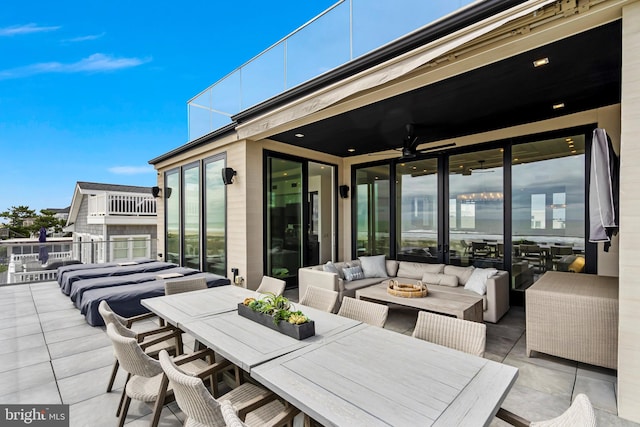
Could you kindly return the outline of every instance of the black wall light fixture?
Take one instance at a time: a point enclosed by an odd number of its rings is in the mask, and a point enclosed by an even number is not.
[[[348,198],[349,194],[349,186],[347,185],[340,185],[339,188],[339,193],[341,198]]]
[[[157,186],[153,186],[151,190],[152,190],[152,194],[154,198],[158,198],[162,191],[162,189],[161,188]]]
[[[237,175],[237,173],[234,169],[230,168],[223,168],[222,171],[222,178],[224,185],[228,185],[233,183],[233,177]]]

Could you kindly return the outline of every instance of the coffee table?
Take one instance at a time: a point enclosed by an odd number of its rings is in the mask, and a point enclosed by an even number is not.
[[[482,297],[479,296],[465,295],[449,292],[429,289],[428,296],[420,298],[407,298],[394,296],[387,293],[387,283],[379,284],[360,289],[356,291],[356,298],[376,302],[391,303],[403,306],[416,308],[422,310],[455,316],[457,318],[479,322],[483,322],[483,306]]]

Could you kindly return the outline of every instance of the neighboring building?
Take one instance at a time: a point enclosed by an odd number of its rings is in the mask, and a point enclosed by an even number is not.
[[[157,225],[156,202],[151,187],[147,187],[81,182],[77,182],[64,231],[72,233],[74,253],[74,258],[86,263],[93,262],[99,263],[126,260],[143,257],[155,259],[157,251]]]
[[[637,272],[640,194],[635,188],[640,179],[640,151],[634,146],[640,124],[640,0],[539,0],[477,1],[443,18],[431,9],[455,2],[425,2],[403,7],[402,2],[376,2],[377,26],[380,32],[393,24],[393,10],[402,11],[408,21],[428,16],[422,28],[408,26],[404,36],[360,56],[342,53],[335,45],[353,47],[366,36],[348,33],[360,27],[358,3],[347,0],[301,31],[193,99],[189,105],[191,141],[149,162],[158,170],[162,202],[158,207],[159,252],[178,262],[227,272],[237,268],[249,287],[255,288],[264,274],[282,277],[294,285],[298,267],[333,260],[348,260],[364,254],[385,254],[391,258],[504,268],[512,274],[512,304],[522,304],[525,288],[547,269],[556,269],[567,263],[549,258],[550,246],[558,242],[584,261],[584,273],[619,276],[620,314],[619,320],[618,409],[621,417],[640,423],[640,347],[640,276]],[[588,188],[592,130],[604,127],[621,157],[620,237],[614,237],[610,251],[589,241]],[[259,95],[267,76],[279,69],[280,88],[247,105],[231,102],[236,89],[235,80]],[[283,86],[296,63],[328,72]],[[305,58],[293,58],[298,35],[309,30],[318,46],[304,46]],[[340,44],[340,28],[319,28],[330,16],[343,18],[349,38]],[[346,59],[329,66],[313,62],[327,52]],[[260,63],[285,51],[285,74],[279,56],[269,68]],[[231,183],[224,185],[220,170],[230,167]],[[383,3],[391,8],[388,14],[377,10]],[[469,242],[486,243],[477,248]]]
[[[65,223],[68,219],[71,206],[68,206],[68,207],[60,209],[61,208],[47,208],[43,210],[49,211],[54,213],[54,217],[65,221]]]

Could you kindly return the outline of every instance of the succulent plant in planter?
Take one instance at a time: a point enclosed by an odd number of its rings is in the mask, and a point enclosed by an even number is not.
[[[291,302],[284,296],[269,293],[260,298],[245,298],[243,302],[239,304],[238,313],[243,316],[283,333],[298,339],[303,339],[315,334],[314,322],[309,319],[306,315],[299,310],[294,310]]]

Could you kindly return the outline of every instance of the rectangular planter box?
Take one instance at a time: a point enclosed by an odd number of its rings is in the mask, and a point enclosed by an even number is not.
[[[255,311],[241,303],[238,303],[238,314],[257,323],[270,328],[293,338],[300,340],[302,340],[315,335],[315,326],[313,321],[298,325],[283,321],[281,321],[277,324],[274,323],[272,316]]]

